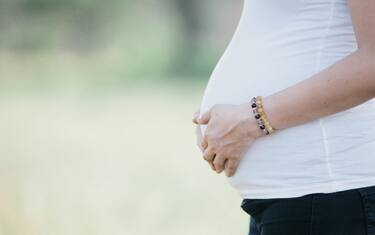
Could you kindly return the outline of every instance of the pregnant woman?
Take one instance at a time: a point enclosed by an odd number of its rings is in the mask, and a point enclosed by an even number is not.
[[[200,108],[192,119],[197,126],[197,142],[202,151],[202,156],[217,173],[225,172],[229,182],[239,193],[242,198],[241,208],[250,215],[249,235],[375,235],[375,0],[245,0],[240,20],[232,39],[213,71],[204,93]]]

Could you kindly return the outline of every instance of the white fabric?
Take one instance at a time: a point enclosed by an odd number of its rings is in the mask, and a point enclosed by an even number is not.
[[[265,97],[306,79],[348,55],[357,49],[357,44],[348,7],[346,0],[245,0],[240,20],[233,37],[212,73],[204,92],[201,104],[201,114],[206,111],[215,104],[238,104],[250,101],[251,97],[258,95]],[[303,124],[278,131],[268,136],[261,137],[252,144],[242,159],[235,174],[227,179],[243,198],[268,198],[295,197],[318,192],[327,193],[371,185],[375,185],[375,98],[350,109]],[[207,125],[201,125],[203,135]]]

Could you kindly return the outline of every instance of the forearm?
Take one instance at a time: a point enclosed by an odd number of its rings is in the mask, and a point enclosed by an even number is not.
[[[276,130],[290,127],[301,124],[351,108],[367,101],[375,96],[375,58],[374,53],[358,50],[311,77],[301,82],[268,96],[263,97],[264,110],[271,124]]]

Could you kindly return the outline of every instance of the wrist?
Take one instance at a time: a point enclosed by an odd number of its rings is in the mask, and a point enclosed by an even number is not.
[[[254,138],[258,138],[262,136],[271,134],[279,129],[277,124],[275,128],[276,121],[274,115],[275,107],[272,106],[274,103],[270,101],[269,96],[265,97],[258,96],[252,98],[249,102],[242,104],[242,105],[247,113],[248,121],[247,120],[248,131],[248,135]]]
[[[263,131],[260,128],[255,118],[252,114],[251,112],[251,116],[252,115],[249,121],[249,126],[253,127],[251,129],[250,127],[249,134],[255,138],[257,138],[261,137],[265,135]]]
[[[267,118],[269,122],[275,130],[278,130],[282,128],[280,128],[279,119],[280,113],[282,113],[281,111],[275,110],[279,107],[275,106],[275,103],[271,100],[270,96],[269,96],[262,98],[263,108],[263,109],[267,116]]]
[[[253,114],[249,103],[247,102],[240,105],[245,115],[246,119],[245,124],[246,122],[246,128],[248,135],[249,136],[253,138],[258,138],[264,135],[263,131],[260,129],[255,118]]]

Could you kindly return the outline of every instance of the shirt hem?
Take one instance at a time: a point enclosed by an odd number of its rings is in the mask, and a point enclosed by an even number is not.
[[[332,182],[312,186],[304,187],[292,188],[287,190],[277,191],[272,192],[265,194],[250,193],[250,192],[241,193],[240,196],[244,199],[268,199],[283,198],[287,198],[300,197],[308,194],[319,193],[331,193],[358,188],[371,186],[375,186],[375,177],[365,181],[347,181],[343,182],[335,181],[334,187],[332,186]]]

